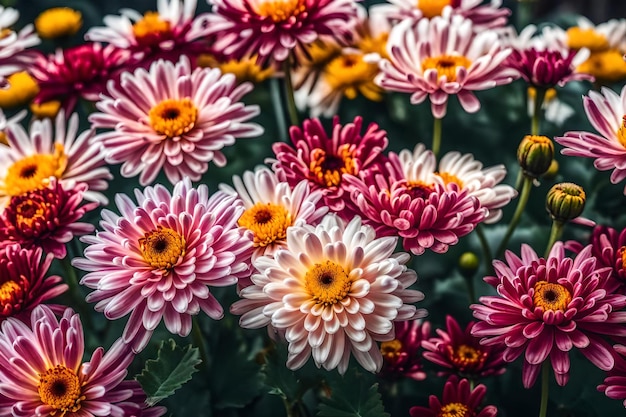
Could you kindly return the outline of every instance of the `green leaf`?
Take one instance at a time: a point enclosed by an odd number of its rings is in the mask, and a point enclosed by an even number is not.
[[[384,411],[384,407],[381,399],[381,395],[378,391],[378,383],[372,383],[362,373],[353,372],[348,374],[343,378],[330,381],[330,396],[326,398],[322,398],[322,402],[319,404],[317,417],[389,417],[390,415]]]
[[[184,348],[180,348],[172,338],[167,341],[163,341],[159,347],[157,359],[147,361],[141,374],[136,377],[147,395],[147,403],[150,407],[170,396],[185,383],[189,381],[194,373],[199,370],[195,368],[201,361],[198,349],[189,345]]]

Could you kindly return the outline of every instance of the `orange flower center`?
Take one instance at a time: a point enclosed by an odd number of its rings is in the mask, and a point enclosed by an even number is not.
[[[625,114],[622,118],[622,123],[620,127],[617,132],[617,136],[619,143],[626,148],[626,116]]]
[[[406,183],[406,188],[409,195],[414,199],[418,198],[427,199],[430,194],[434,191],[433,185],[429,184],[419,181],[410,181]]]
[[[456,55],[443,55],[436,57],[427,57],[422,62],[422,68],[424,72],[429,69],[435,69],[437,72],[439,80],[445,75],[447,82],[456,82],[456,76],[457,68],[461,67],[468,68],[471,66],[471,61],[464,56]]]
[[[42,402],[57,410],[49,415],[57,415],[57,411],[60,411],[59,416],[63,416],[67,413],[74,413],[80,410],[81,406],[80,402],[86,398],[81,392],[81,383],[76,373],[61,364],[49,369],[39,376],[38,392]]]
[[[332,305],[342,300],[346,297],[350,290],[352,282],[348,275],[342,266],[331,261],[326,261],[323,263],[318,263],[308,270],[305,276],[304,286],[315,301],[316,303],[326,305],[324,306]]]
[[[394,340],[382,342],[380,347],[383,357],[389,361],[397,358],[402,353],[402,349],[403,345],[398,339],[394,339]]]
[[[458,185],[459,189],[463,189],[463,181],[456,176],[452,174],[445,172],[440,172],[435,174],[441,177],[444,182],[445,186],[451,183],[454,183]]]
[[[540,307],[546,310],[556,311],[559,310],[564,313],[572,299],[571,293],[563,285],[555,283],[550,283],[546,281],[538,281],[534,286],[533,303],[535,307]]]
[[[578,27],[572,27],[567,30],[567,42],[569,47],[576,50],[583,48],[588,48],[591,52],[602,51],[608,49],[609,45],[607,38],[602,34],[597,32],[593,29],[589,28],[585,29]]]
[[[239,219],[238,225],[252,231],[254,235],[254,246],[264,247],[278,240],[286,239],[286,231],[288,227],[292,225],[292,220],[291,215],[283,206],[271,203],[263,203],[259,202],[252,207],[246,210]]]
[[[437,417],[472,417],[476,414],[471,410],[470,410],[468,406],[462,403],[449,403],[441,407]]]
[[[15,209],[15,225],[18,230],[25,231],[30,230],[32,231],[38,229],[33,227],[46,221],[47,214],[50,204],[42,200],[36,201],[30,198],[26,198],[17,205]]]
[[[353,158],[353,152],[352,145],[348,144],[344,144],[339,147],[336,155],[326,153],[326,151],[318,148],[313,150],[309,169],[314,180],[327,187],[336,186],[340,184],[342,175],[347,174],[355,175],[357,171],[355,162]]]
[[[149,11],[144,14],[143,18],[134,24],[132,29],[134,35],[137,40],[141,40],[145,38],[161,35],[170,32],[170,23],[164,20],[162,20],[158,12]]]
[[[64,148],[62,144],[56,143],[54,154],[38,154],[27,156],[22,159],[15,162],[8,168],[6,176],[4,180],[4,194],[11,196],[15,196],[24,194],[46,186],[50,177],[60,178],[64,172],[67,166],[67,157],[64,152]]]
[[[304,0],[257,0],[256,2],[252,2],[251,6],[258,15],[271,18],[275,22],[284,22],[299,15],[307,10],[306,1]]]
[[[150,124],[155,131],[170,138],[176,138],[190,131],[195,125],[198,112],[192,101],[188,98],[182,99],[166,99],[160,102],[149,111],[149,116]]]
[[[186,243],[184,238],[174,230],[158,226],[156,230],[145,233],[144,238],[139,239],[139,244],[144,260],[154,268],[158,270],[163,270],[167,273],[173,268],[186,253]]]
[[[383,90],[374,83],[374,79],[378,72],[378,64],[365,62],[362,54],[353,53],[340,55],[331,61],[326,68],[324,74],[326,80],[333,91],[343,91],[343,94],[349,99],[355,99],[359,92],[368,99],[374,101],[381,101]]]
[[[445,6],[451,5],[451,0],[418,0],[417,6],[422,12],[425,17],[430,19],[436,16],[440,16]]]
[[[21,286],[13,280],[10,280],[5,282],[0,285],[0,309],[5,310],[7,307],[11,309],[23,299],[24,292]]]
[[[450,347],[450,359],[460,370],[464,370],[468,368],[476,368],[483,364],[487,354],[481,351],[481,350],[469,345],[462,344],[454,348]]]

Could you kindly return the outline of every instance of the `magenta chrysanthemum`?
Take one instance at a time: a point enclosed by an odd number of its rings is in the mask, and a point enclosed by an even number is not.
[[[100,133],[92,140],[101,146],[107,162],[113,164],[122,163],[121,174],[125,177],[139,176],[139,182],[143,185],[151,184],[162,169],[171,183],[176,183],[186,176],[197,182],[208,169],[208,163],[212,161],[220,167],[227,163],[221,148],[234,144],[236,138],[254,137],[263,133],[262,126],[246,122],[259,113],[259,107],[255,105],[247,106],[240,102],[241,98],[254,87],[249,83],[238,85],[234,75],[221,73],[219,69],[192,69],[189,60],[184,56],[177,64],[160,60],[152,64],[149,71],[141,68],[132,73],[122,73],[120,84],[109,84],[108,91],[111,97],[103,96],[96,106],[100,112],[91,114],[89,118],[95,128],[102,128],[112,130]]]
[[[396,238],[376,238],[373,228],[361,224],[360,218],[356,217],[348,224],[333,214],[327,214],[317,226],[306,225],[290,227],[287,232],[287,248],[277,252],[274,257],[260,257],[255,260],[254,265],[258,272],[252,275],[253,284],[240,291],[241,300],[231,305],[231,312],[241,315],[240,325],[245,328],[260,328],[270,325],[289,342],[287,365],[290,369],[299,369],[312,356],[316,365],[329,370],[337,368],[342,375],[346,371],[351,354],[367,371],[376,372],[381,369],[383,358],[377,343],[394,340],[394,321],[411,320],[423,316],[425,312],[410,304],[424,299],[420,291],[408,289],[417,279],[415,272],[405,267],[410,255],[403,253],[394,253]]]
[[[221,319],[224,310],[209,290],[209,286],[225,286],[235,284],[238,277],[249,275],[248,265],[252,244],[251,237],[236,225],[244,209],[235,197],[221,195],[209,197],[208,187],[201,185],[195,190],[187,178],[175,185],[172,194],[162,185],[135,191],[137,205],[127,195],[117,194],[116,203],[121,215],[104,209],[102,213],[101,230],[94,236],[85,236],[81,240],[89,245],[84,252],[84,258],[75,258],[72,262],[74,266],[89,272],[82,278],[81,284],[95,290],[87,296],[87,302],[97,302],[95,309],[104,313],[108,319],[115,320],[130,314],[123,336],[124,341],[132,344],[136,352],[144,348],[157,325],[163,320],[168,331],[183,336],[188,335],[191,329],[191,316],[198,314],[201,310],[214,319]]]
[[[613,348],[615,352],[614,356],[615,358],[615,367],[610,371],[608,373],[602,384],[597,387],[598,390],[603,392],[608,397],[612,399],[623,400],[624,407],[626,407],[626,346],[622,345],[614,345]]]
[[[259,60],[264,61],[271,57],[274,61],[285,61],[292,50],[302,48],[320,38],[332,38],[340,40],[350,36],[356,14],[356,9],[352,0],[208,0],[213,7],[213,13],[207,17],[207,27],[208,33],[217,35],[215,48],[235,57],[240,58],[254,54],[258,54]]]
[[[497,289],[498,296],[483,296],[479,300],[482,304],[471,305],[475,317],[480,320],[472,329],[472,335],[482,338],[481,343],[488,346],[502,344],[506,346],[503,356],[505,361],[512,362],[523,354],[524,360],[522,379],[526,389],[533,385],[544,361],[550,360],[558,384],[563,386],[568,382],[570,365],[569,351],[575,347],[598,368],[609,371],[614,365],[611,346],[605,339],[606,335],[618,337],[626,336],[626,313],[618,311],[626,307],[626,299],[623,295],[606,293],[606,283],[610,274],[610,268],[598,269],[596,259],[591,256],[591,246],[587,246],[573,259],[565,257],[563,243],[557,242],[546,259],[540,258],[529,245],[522,245],[521,258],[508,251],[505,256],[506,262],[496,260],[493,264],[497,276],[485,276],[485,281]]]
[[[564,52],[557,50],[541,50],[531,47],[532,48],[520,50],[514,49],[507,59],[505,65],[518,71],[520,76],[531,86],[543,88],[551,88],[557,86],[563,86],[570,81],[587,80],[594,80],[591,75],[576,72],[576,65],[574,61],[577,56],[578,52],[571,50]]]
[[[503,47],[498,40],[498,35],[493,31],[484,31],[474,34],[472,22],[460,16],[421,19],[416,25],[410,20],[406,20],[395,26],[390,35],[387,45],[388,58],[380,61],[381,72],[376,79],[377,84],[388,90],[409,93],[411,104],[419,104],[429,96],[434,117],[441,118],[446,115],[448,95],[456,95],[465,111],[472,113],[480,110],[480,103],[472,91],[489,89],[499,85],[510,83],[517,75],[516,71],[502,65],[512,50]]]
[[[126,417],[124,410],[116,404],[129,398],[133,393],[121,382],[127,374],[127,368],[134,357],[127,346],[118,339],[106,354],[102,347],[95,350],[89,362],[82,363],[84,352],[84,336],[79,316],[68,308],[59,320],[48,307],[41,305],[33,310],[30,319],[30,327],[21,321],[11,318],[4,321],[0,329],[0,415],[11,417],[51,416],[56,415],[66,417]]]
[[[395,323],[395,338],[390,341],[381,342],[381,350],[383,357],[383,365],[379,375],[385,378],[393,379],[404,378],[410,378],[416,380],[424,380],[427,376],[423,369],[423,364],[421,358],[421,343],[430,336],[430,323],[419,320],[404,321]]]
[[[614,185],[626,178],[626,86],[623,86],[620,96],[610,89],[603,87],[601,93],[594,91],[590,91],[588,96],[583,96],[583,105],[589,121],[599,134],[582,131],[576,131],[566,132],[564,137],[555,137],[555,141],[566,147],[560,152],[565,155],[591,158],[595,159],[594,164],[595,168],[602,171],[613,170],[610,179]],[[626,195],[626,186],[624,191]]]
[[[363,120],[359,115],[352,123],[341,125],[338,118],[334,118],[331,136],[326,133],[322,124],[318,119],[307,119],[303,122],[302,127],[292,126],[290,130],[291,141],[294,147],[284,143],[276,142],[272,148],[276,156],[273,166],[279,178],[284,178],[293,187],[302,180],[307,179],[312,190],[322,190],[325,205],[333,211],[342,211],[349,196],[349,188],[343,180],[345,174],[357,175],[370,170],[379,165],[384,158],[382,152],[388,145],[387,133],[372,122],[361,135]]]
[[[3,34],[0,38],[0,78],[7,76],[26,69],[31,65],[35,58],[35,54],[27,49],[39,44],[40,40],[35,32],[32,24],[27,25],[17,32],[10,28],[15,25],[19,18],[19,13],[16,9],[8,7],[0,6],[0,30]]]
[[[470,322],[463,330],[453,317],[448,315],[446,319],[446,329],[436,329],[437,337],[428,338],[422,342],[422,346],[425,350],[422,356],[427,360],[444,368],[438,375],[455,374],[475,380],[475,379],[492,375],[498,375],[505,372],[505,362],[503,358],[504,347],[500,345],[494,346],[488,346],[480,345],[479,338],[472,335],[471,331],[476,322]]]

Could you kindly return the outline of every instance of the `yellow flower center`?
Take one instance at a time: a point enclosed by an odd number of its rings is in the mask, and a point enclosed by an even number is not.
[[[463,189],[463,181],[456,176],[452,174],[445,172],[440,172],[435,174],[441,177],[444,182],[444,184],[448,185],[449,184],[454,183],[458,185],[459,189]]]
[[[67,166],[67,158],[62,144],[56,143],[54,154],[34,154],[17,161],[8,168],[6,176],[4,180],[4,195],[17,196],[46,186],[50,177],[61,178]]]
[[[16,301],[22,299],[23,295],[23,291],[21,286],[13,280],[10,280],[5,282],[0,285],[0,306],[3,310],[6,305],[13,307],[13,305]]]
[[[626,148],[626,115],[623,115],[622,119],[622,123],[620,127],[617,132],[617,136],[619,143]]]
[[[275,71],[272,67],[264,68],[257,63],[257,56],[255,55],[248,58],[236,59],[231,59],[222,63],[210,54],[202,54],[198,56],[197,62],[198,66],[203,67],[218,68],[224,73],[230,73],[234,75],[239,82],[249,81],[255,83],[260,83],[275,74]]]
[[[133,33],[136,39],[140,40],[147,37],[168,33],[170,30],[170,23],[164,20],[162,20],[158,12],[149,11],[144,14],[144,18],[136,22],[133,26]]]
[[[80,12],[67,7],[56,7],[44,11],[34,21],[35,27],[40,37],[48,39],[74,35],[82,27],[82,16]]]
[[[437,415],[437,417],[473,417],[474,413],[470,410],[468,406],[462,403],[448,403],[441,407],[440,411]]]
[[[305,274],[305,287],[309,293],[318,304],[322,304],[326,306],[332,305],[344,299],[348,294],[352,284],[351,280],[343,267],[331,261],[326,261],[323,263],[317,263]]]
[[[587,60],[578,66],[577,72],[589,74],[593,75],[596,79],[597,82],[606,83],[618,82],[626,79],[626,62],[623,58],[623,53],[616,49],[608,49],[610,50],[592,52]]]
[[[19,107],[25,105],[37,95],[39,91],[39,87],[35,79],[26,72],[22,71],[8,76],[3,87],[0,87],[0,108],[10,108]]]
[[[572,299],[570,292],[562,285],[555,283],[550,283],[546,281],[538,281],[534,286],[533,303],[535,307],[540,307],[546,310],[556,311],[559,310],[564,313]]]
[[[288,20],[293,17],[295,17],[307,10],[307,7],[304,0],[257,0],[256,2],[252,2],[251,6],[258,15],[271,18],[275,22],[283,22]]]
[[[439,80],[445,75],[447,82],[456,82],[456,72],[458,67],[470,68],[472,62],[464,56],[458,55],[443,55],[436,57],[427,57],[422,62],[422,68],[424,72],[429,69],[435,69],[437,72]]]
[[[353,156],[353,152],[352,145],[348,144],[344,144],[339,147],[336,155],[326,153],[324,150],[317,148],[312,151],[310,166],[309,165],[310,173],[314,180],[323,185],[328,187],[340,185],[342,174],[356,174],[356,165]]]
[[[333,91],[342,91],[345,96],[350,99],[355,99],[359,92],[371,101],[381,101],[383,96],[383,90],[374,83],[374,79],[378,72],[378,66],[374,63],[368,63],[363,60],[363,55],[355,53],[338,56],[331,61],[326,68],[324,73],[326,81],[331,87]]]
[[[41,118],[55,118],[61,107],[61,102],[56,100],[52,100],[46,102],[38,103],[32,102],[30,105],[30,110],[36,117]]]
[[[0,30],[0,39],[3,39],[7,37],[13,33],[14,31],[9,28],[5,28]]]
[[[173,268],[186,253],[186,243],[184,238],[174,230],[158,226],[156,230],[145,233],[144,237],[138,241],[144,260],[154,268],[160,270],[167,272]]]
[[[384,58],[388,57],[386,50],[387,40],[388,42],[389,33],[384,32],[375,37],[366,34],[357,44],[358,48],[365,54],[370,53],[377,53]]]
[[[609,48],[609,44],[607,38],[602,34],[597,32],[591,28],[585,29],[578,27],[572,27],[567,30],[567,42],[569,47],[576,50],[583,48],[586,48],[593,52],[605,50]]]
[[[418,198],[427,199],[430,194],[434,191],[433,185],[429,184],[419,181],[409,181],[406,185],[407,192],[413,199]]]
[[[292,225],[292,220],[291,215],[283,206],[270,203],[263,203],[259,202],[244,212],[238,222],[240,226],[252,231],[254,235],[254,246],[264,247],[276,241],[281,240],[286,238],[286,231],[288,227]]]
[[[54,367],[39,375],[38,393],[42,402],[55,409],[56,411],[50,413],[50,415],[56,415],[60,411],[58,415],[62,417],[67,413],[74,413],[80,410],[81,406],[80,402],[86,398],[81,392],[81,383],[76,373],[61,364]]]
[[[487,354],[472,346],[462,344],[451,350],[451,360],[456,366],[462,370],[468,368],[474,368],[484,362]]]
[[[429,19],[442,14],[444,7],[451,4],[451,0],[418,0],[417,6],[422,12],[425,17]]]
[[[188,97],[183,99],[166,99],[160,102],[149,111],[150,124],[155,131],[170,138],[176,138],[190,131],[195,125],[197,114],[197,109]]]
[[[403,347],[402,342],[396,339],[390,341],[382,342],[380,347],[383,357],[388,360],[392,360],[400,356]]]
[[[30,230],[36,224],[46,220],[47,204],[42,202],[38,202],[29,198],[19,203],[15,210],[16,218],[16,228],[19,230]]]

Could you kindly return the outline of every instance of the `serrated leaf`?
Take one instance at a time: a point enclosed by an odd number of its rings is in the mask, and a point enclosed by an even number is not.
[[[390,417],[390,415],[384,411],[384,407],[381,399],[381,395],[378,391],[378,383],[371,384],[366,378],[359,374],[348,374],[342,379],[335,380],[330,382],[330,389],[331,395],[327,398],[323,398],[318,407],[317,417]]]
[[[167,341],[163,341],[159,347],[157,359],[152,359],[147,361],[143,370],[136,378],[141,385],[147,396],[146,402],[150,407],[170,396],[184,384],[189,381],[194,373],[199,370],[195,368],[201,361],[198,348],[189,345],[184,348],[180,348],[172,338]]]

